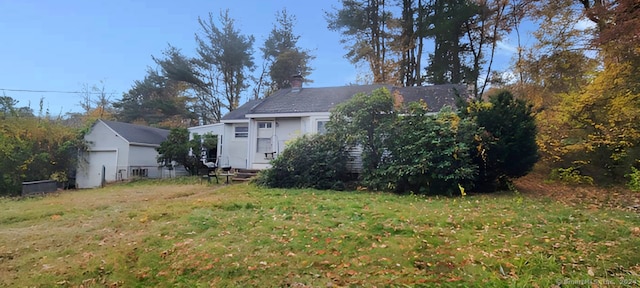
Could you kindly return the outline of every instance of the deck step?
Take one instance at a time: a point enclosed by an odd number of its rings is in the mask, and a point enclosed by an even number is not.
[[[257,176],[257,173],[261,170],[251,169],[236,169],[236,174],[234,178],[233,177],[233,181],[249,181],[253,178]]]
[[[236,173],[236,178],[249,178],[254,177],[258,174],[252,173],[243,173],[240,172]]]

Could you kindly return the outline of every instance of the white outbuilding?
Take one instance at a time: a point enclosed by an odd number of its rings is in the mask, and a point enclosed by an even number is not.
[[[169,134],[169,130],[105,120],[97,120],[92,126],[89,132],[84,137],[88,148],[79,152],[78,165],[76,176],[76,188],[90,188],[99,187],[109,182],[120,181],[136,177],[153,178],[161,178],[163,173],[163,168],[158,166],[157,159],[158,154],[156,150]]]

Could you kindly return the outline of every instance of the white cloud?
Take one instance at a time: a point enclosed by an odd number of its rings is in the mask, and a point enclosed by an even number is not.
[[[503,41],[498,41],[497,46],[497,48],[506,52],[510,54],[513,53],[517,53],[518,49],[517,46],[511,44]]]

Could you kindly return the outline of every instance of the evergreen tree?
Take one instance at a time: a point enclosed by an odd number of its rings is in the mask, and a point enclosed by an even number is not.
[[[217,26],[211,13],[206,20],[199,18],[198,21],[204,33],[196,36],[198,58],[194,60],[196,66],[205,71],[213,71],[217,75],[216,80],[221,82],[222,86],[218,90],[222,96],[223,101],[221,105],[229,111],[233,111],[239,106],[241,95],[248,87],[249,73],[253,71],[255,67],[253,60],[253,49],[254,37],[250,36],[242,35],[235,25],[235,21],[229,15],[229,11],[227,10],[219,16],[220,27]]]
[[[141,81],[135,81],[133,86],[128,92],[124,93],[121,100],[113,104],[117,111],[115,116],[118,120],[123,122],[144,124],[162,127],[170,127],[185,126],[194,122],[195,118],[188,108],[191,99],[186,92],[187,86],[183,83],[175,81],[161,75],[156,71],[149,69],[145,78]]]
[[[311,74],[312,69],[308,65],[311,60],[315,58],[308,50],[301,49],[297,45],[300,36],[294,34],[293,30],[296,20],[295,16],[288,14],[286,8],[276,14],[276,23],[265,41],[264,45],[261,49],[268,64],[269,76],[271,80],[270,91],[275,91],[279,89],[291,87],[290,80],[292,75],[301,75],[306,83],[311,81],[306,77]]]
[[[229,15],[229,10],[220,13],[218,24],[211,13],[205,19],[197,18],[203,32],[195,37],[197,46],[196,50],[197,56],[192,58],[185,57],[178,49],[171,46],[164,52],[166,59],[153,58],[162,68],[166,76],[173,80],[187,83],[194,92],[198,103],[193,107],[196,113],[205,123],[217,123],[226,111],[233,111],[240,105],[241,97],[248,87],[251,77],[250,73],[256,68],[253,59],[253,50],[254,36],[242,35],[235,25],[235,21]]]
[[[535,119],[532,113],[531,106],[521,99],[515,99],[509,91],[501,91],[490,96],[489,105],[484,105],[480,103],[474,103],[471,115],[475,119],[478,126],[485,130],[482,136],[483,142],[479,144],[475,162],[478,166],[479,172],[476,187],[482,190],[495,190],[495,188],[505,188],[504,186],[510,179],[522,177],[532,170],[539,157],[536,141],[536,128]]]
[[[427,78],[432,84],[462,83],[465,77],[465,73],[472,68],[465,66],[464,59],[465,47],[462,46],[461,39],[465,33],[465,23],[477,13],[477,6],[466,0],[434,0],[429,7],[428,24],[429,28],[426,34],[434,38],[434,51],[430,56],[430,64],[427,68]]]

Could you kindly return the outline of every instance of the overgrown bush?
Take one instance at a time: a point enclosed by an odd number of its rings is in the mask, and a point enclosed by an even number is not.
[[[567,168],[557,168],[552,170],[550,176],[550,180],[556,181],[560,181],[565,183],[574,185],[579,184],[586,184],[593,185],[595,180],[591,177],[586,175],[582,175],[580,169],[575,167],[569,167]]]
[[[636,169],[635,167],[631,167],[631,173],[630,173],[625,176],[629,179],[627,183],[628,188],[632,190],[633,191],[640,191],[640,170]]]
[[[329,131],[350,145],[359,145],[362,149],[363,162],[361,184],[373,190],[388,190],[400,193],[412,192],[414,193],[451,194],[463,187],[470,188],[477,170],[471,161],[470,151],[473,146],[474,135],[478,132],[475,125],[472,121],[461,119],[450,110],[444,111],[436,116],[430,115],[424,103],[414,103],[407,107],[393,97],[387,89],[382,88],[372,92],[371,95],[359,94],[347,102],[341,104],[332,112]]]
[[[329,132],[346,144],[352,146],[359,145],[362,149],[362,177],[363,185],[369,186],[378,189],[383,187],[376,187],[378,183],[378,177],[375,173],[379,168],[385,152],[388,148],[388,141],[393,137],[389,137],[392,133],[397,116],[394,105],[394,100],[389,91],[385,88],[375,89],[371,94],[360,93],[356,94],[353,98],[346,102],[340,104],[331,112],[331,119],[328,125]]]
[[[0,196],[16,196],[20,194],[22,182],[51,179],[67,181],[62,175],[74,175],[77,163],[77,152],[84,142],[78,138],[77,131],[68,127],[59,119],[55,119],[25,115],[7,114],[0,113]],[[0,105],[0,111],[2,111],[2,105]]]
[[[166,140],[161,143],[160,147],[156,148],[159,154],[157,158],[158,163],[171,168],[174,162],[183,166],[188,171],[190,175],[196,175],[199,169],[207,168],[202,162],[199,152],[203,149],[207,151],[216,147],[217,143],[217,136],[209,133],[202,135],[194,134],[192,140],[189,140],[189,131],[185,128],[172,128]]]
[[[272,167],[261,171],[254,182],[258,185],[274,188],[307,188],[324,189],[343,190],[345,186],[345,182],[349,180],[349,175],[347,169],[347,160],[350,159],[344,144],[336,139],[334,135],[305,135],[292,141],[282,153],[275,159],[271,163]]]
[[[477,125],[468,119],[462,119],[449,109],[441,111],[437,116],[428,115],[426,107],[416,103],[412,105],[405,115],[398,117],[388,149],[388,153],[383,162],[382,166],[375,174],[380,181],[384,181],[397,192],[409,192],[425,194],[442,194],[451,195],[455,193],[460,193],[460,187],[471,188],[477,172],[477,166],[472,163],[471,154],[473,150],[474,137],[478,132]]]
[[[524,101],[516,98],[509,91],[502,91],[490,96],[489,102],[474,103],[467,107],[469,114],[485,132],[479,134],[478,151],[473,159],[479,168],[479,172],[476,182],[476,188],[485,191],[493,191],[497,189],[506,189],[511,179],[521,177],[529,173],[539,158],[538,149],[536,142],[536,126],[530,105]]]

